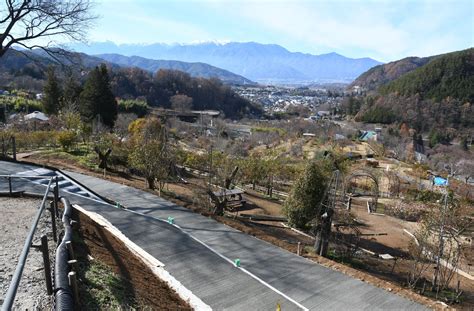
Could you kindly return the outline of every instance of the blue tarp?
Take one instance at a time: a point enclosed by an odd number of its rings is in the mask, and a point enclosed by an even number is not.
[[[373,131],[367,131],[363,132],[363,133],[359,139],[363,141],[367,141],[377,135],[377,133]]]
[[[447,186],[448,184],[448,183],[447,179],[437,176],[436,176],[433,181],[435,185],[440,186]]]

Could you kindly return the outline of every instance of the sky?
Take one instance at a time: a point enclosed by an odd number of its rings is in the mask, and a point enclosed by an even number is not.
[[[89,41],[111,41],[118,44],[131,43],[149,44],[154,43],[193,43],[206,41],[229,42],[255,42],[280,45],[291,51],[318,54],[334,52],[353,58],[370,57],[380,61],[387,62],[410,56],[427,56],[474,47],[474,0],[429,0],[425,1],[383,0],[374,1],[338,0],[254,0],[250,1],[230,0],[96,0],[94,11],[99,17],[89,32]]]

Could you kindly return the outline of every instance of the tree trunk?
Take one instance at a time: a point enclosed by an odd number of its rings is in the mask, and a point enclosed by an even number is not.
[[[112,151],[110,148],[104,153],[103,154],[97,146],[94,149],[94,151],[98,154],[99,158],[99,168],[106,169],[107,171],[107,161]]]
[[[153,177],[147,177],[146,179],[148,186],[149,189],[154,190],[155,188],[155,178]]]
[[[239,168],[237,165],[232,172],[230,176],[225,179],[225,187],[226,189],[230,189],[230,187],[232,183],[232,182],[236,175]]]
[[[218,197],[210,190],[207,191],[209,192],[207,192],[215,206],[215,208],[213,212],[214,215],[217,215],[222,216],[224,213],[225,207],[226,209],[227,200],[225,197],[223,201],[220,201]]]
[[[316,235],[314,247],[316,253],[319,254],[321,250],[322,241],[321,230],[319,225],[316,229]]]
[[[323,214],[320,219],[321,223],[317,231],[316,239],[315,244],[315,251],[320,255],[326,257],[328,251],[330,234],[331,232],[332,218],[334,211],[330,208]]]

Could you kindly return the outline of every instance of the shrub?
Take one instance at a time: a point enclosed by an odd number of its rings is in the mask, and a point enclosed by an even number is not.
[[[424,214],[428,211],[429,207],[424,204],[419,203],[399,201],[394,205],[385,205],[385,214],[404,220],[408,221],[415,222],[419,221]]]
[[[407,192],[407,196],[413,199],[413,200],[422,202],[426,203],[433,202],[433,203],[441,199],[443,194],[427,190],[408,189]]]
[[[63,132],[59,132],[57,136],[57,139],[63,150],[68,151],[69,149],[74,143],[76,139],[76,133],[75,133],[72,131],[61,131]]]
[[[148,106],[146,102],[145,101],[137,100],[119,100],[118,103],[118,111],[124,113],[132,113],[136,114],[140,118],[144,116],[148,113]]]
[[[17,150],[30,150],[36,148],[44,147],[49,146],[56,146],[56,131],[34,131],[30,132],[16,131],[7,131],[3,136],[8,139],[11,135],[15,137]]]

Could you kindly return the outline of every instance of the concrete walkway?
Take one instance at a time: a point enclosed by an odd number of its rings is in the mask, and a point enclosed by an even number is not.
[[[93,177],[71,172],[64,172],[98,194],[118,202],[129,209],[140,214],[132,213],[88,198],[75,195],[69,195],[72,202],[77,203],[88,210],[101,214],[138,245],[165,264],[165,269],[185,286],[215,310],[275,310],[277,302],[281,304],[283,310],[426,310],[426,307],[384,290],[322,266],[241,232],[146,192]],[[31,167],[4,162],[0,162],[0,174],[18,172],[32,169]],[[165,219],[172,216],[181,230],[156,219]],[[235,268],[231,261],[240,258],[242,268]]]

